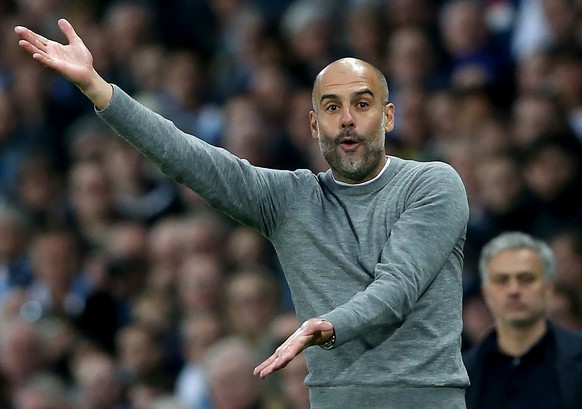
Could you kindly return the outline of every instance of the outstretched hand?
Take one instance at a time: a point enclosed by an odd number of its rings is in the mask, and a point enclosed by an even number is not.
[[[319,318],[313,318],[306,321],[280,346],[276,350],[272,355],[254,369],[254,375],[264,378],[276,371],[285,367],[290,361],[307,347],[322,344],[333,336],[333,324]]]
[[[98,108],[103,108],[108,104],[111,97],[111,87],[98,75],[93,66],[93,58],[89,50],[68,21],[62,18],[58,22],[59,27],[69,41],[66,45],[46,38],[25,27],[17,26],[14,30],[20,37],[19,45],[24,49],[38,62],[62,75],[77,86],[86,95],[93,101]]]

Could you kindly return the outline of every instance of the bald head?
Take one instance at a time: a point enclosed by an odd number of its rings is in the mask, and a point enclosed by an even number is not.
[[[382,100],[384,104],[388,104],[389,96],[387,81],[384,75],[379,69],[363,60],[351,57],[345,57],[337,60],[331,63],[321,70],[315,79],[312,92],[312,102],[313,110],[317,113],[318,100],[322,81],[331,74],[341,72],[353,75],[354,80],[359,77],[367,77],[373,80],[376,85]]]

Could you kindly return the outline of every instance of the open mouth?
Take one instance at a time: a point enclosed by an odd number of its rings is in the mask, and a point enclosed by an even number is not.
[[[356,149],[360,144],[360,140],[359,142],[358,140],[353,138],[347,137],[348,138],[344,138],[340,141],[340,145],[345,149],[350,150]]]

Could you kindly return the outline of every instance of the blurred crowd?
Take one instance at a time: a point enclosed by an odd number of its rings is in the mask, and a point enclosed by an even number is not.
[[[165,176],[95,118],[93,108],[75,87],[31,60],[19,47],[12,27],[23,24],[52,39],[64,41],[55,21],[67,17],[93,53],[96,70],[147,106],[174,121],[178,127],[258,165],[272,168],[326,170],[326,165],[308,127],[312,81],[321,68],[338,57],[355,56],[376,65],[385,73],[396,108],[396,128],[387,138],[387,153],[411,159],[446,161],[460,173],[468,192],[471,212],[465,249],[464,288],[464,349],[479,341],[493,322],[480,294],[477,261],[482,245],[502,231],[521,230],[547,241],[554,250],[559,275],[549,314],[556,323],[582,330],[582,0],[171,0],[0,0],[0,409],[308,409],[305,362],[298,358],[272,380],[259,381],[251,370],[299,325],[274,250],[262,236],[212,210],[200,197]]]

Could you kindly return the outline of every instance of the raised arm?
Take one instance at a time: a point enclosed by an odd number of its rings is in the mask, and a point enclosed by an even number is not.
[[[69,41],[67,45],[48,39],[25,27],[19,26],[15,27],[15,31],[20,37],[19,45],[29,53],[38,62],[62,75],[77,86],[93,103],[99,109],[105,108],[112,99],[112,87],[96,71],[93,66],[93,58],[89,50],[68,21],[61,18],[58,22],[59,27]]]

